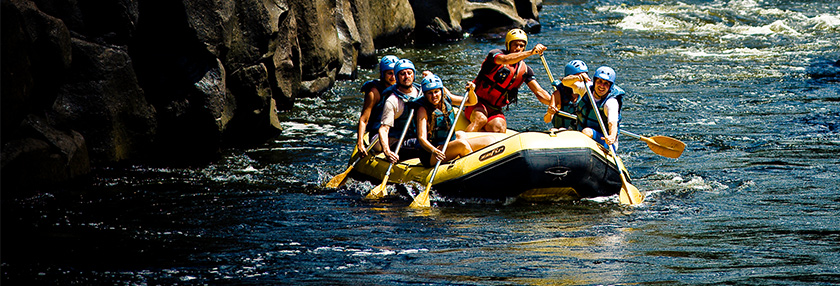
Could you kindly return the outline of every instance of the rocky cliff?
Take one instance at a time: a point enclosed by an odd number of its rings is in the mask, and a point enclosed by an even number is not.
[[[464,0],[305,0],[250,0],[228,1],[189,0],[145,1],[135,0],[79,1],[75,0],[2,0],[2,89],[0,93],[2,116],[2,181],[4,187],[30,186],[60,182],[89,173],[92,166],[159,156],[183,160],[213,157],[221,146],[263,141],[281,132],[277,114],[292,107],[295,98],[317,96],[329,89],[336,80],[354,78],[358,66],[372,66],[376,61],[375,49],[402,44],[459,40],[466,29],[478,33],[496,28],[522,27],[538,30],[538,11],[541,1],[509,0],[468,1]]]

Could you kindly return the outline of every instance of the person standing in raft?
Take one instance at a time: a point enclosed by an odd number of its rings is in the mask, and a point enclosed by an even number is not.
[[[377,136],[380,138],[377,152],[382,151],[391,162],[395,163],[402,160],[419,157],[419,151],[416,146],[405,146],[408,140],[404,140],[403,145],[400,149],[400,154],[393,152],[396,148],[403,131],[405,124],[413,124],[414,121],[409,118],[410,110],[416,108],[418,104],[417,101],[422,99],[421,86],[414,82],[416,70],[414,65],[409,59],[401,59],[395,64],[394,72],[397,78],[397,83],[385,89],[382,93],[382,97],[377,105],[382,107],[382,114],[381,119],[375,128],[379,128]],[[405,138],[411,138],[416,137],[416,128],[410,125],[406,132]]]
[[[566,65],[564,71],[564,78],[560,80],[555,80],[552,84],[556,89],[553,93],[554,105],[558,110],[566,112],[570,114],[576,114],[576,104],[579,99],[586,96],[586,83],[591,81],[588,76],[588,68],[584,61],[578,60],[573,60]],[[548,121],[556,128],[561,129],[578,130],[578,125],[576,120],[557,115],[556,116],[554,108],[549,107],[548,112],[555,115]],[[569,87],[562,84],[562,81],[568,79],[573,87]],[[584,81],[574,81],[582,77]]]
[[[475,86],[474,82],[468,82],[466,86],[468,93],[467,98],[451,94],[443,85],[442,80],[436,75],[428,75],[422,80],[421,85],[425,100],[420,100],[421,104],[418,108],[416,120],[417,138],[411,138],[421,146],[420,161],[426,167],[431,167],[439,161],[446,161],[465,156],[473,151],[484,147],[495,142],[495,137],[488,135],[467,139],[463,131],[456,131],[447,147],[445,154],[442,150],[450,130],[455,123],[456,111],[452,105],[460,105],[465,99],[464,106],[474,106],[478,101],[475,92]]]
[[[370,119],[380,120],[382,112],[382,106],[376,106],[381,98],[381,93],[387,88],[396,83],[396,78],[394,72],[394,67],[399,58],[392,55],[386,55],[380,60],[379,64],[380,78],[368,81],[360,88],[364,96],[364,101],[361,113],[358,121],[357,140],[357,148],[363,157],[367,155],[366,145],[364,147],[364,135],[367,131],[369,139],[378,133],[378,124],[374,124],[368,125]]]
[[[502,108],[517,101],[518,89],[524,82],[543,104],[551,105],[551,94],[543,89],[534,78],[534,71],[524,63],[524,59],[534,55],[541,55],[547,48],[541,44],[536,44],[532,50],[525,50],[527,43],[527,36],[522,29],[512,29],[505,36],[505,50],[495,49],[491,50],[483,62],[475,80],[478,103],[465,109],[470,123],[466,130],[467,132],[481,131],[498,132],[505,133],[507,128],[505,116],[502,112]]]
[[[616,144],[619,131],[619,125],[621,118],[621,113],[620,111],[626,91],[615,85],[616,73],[611,67],[603,66],[597,69],[593,76],[595,82],[589,82],[585,74],[563,78],[563,85],[574,88],[581,82],[587,83],[593,97],[597,106],[594,108],[591,106],[590,101],[585,95],[579,98],[577,104],[577,119],[581,132],[592,138],[601,144],[606,148],[610,145]],[[605,124],[608,134],[602,134],[598,120],[596,116],[600,116],[602,120]]]

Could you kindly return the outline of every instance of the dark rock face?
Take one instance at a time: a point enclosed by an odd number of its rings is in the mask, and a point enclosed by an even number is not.
[[[292,108],[295,98],[317,96],[330,89],[336,80],[355,78],[358,66],[370,66],[376,63],[375,49],[414,42],[427,43],[462,39],[464,32],[511,26],[524,27],[536,23],[540,1],[510,0],[475,1],[457,0],[390,0],[250,0],[228,1],[184,0],[160,1],[119,0],[92,1],[62,0],[0,0],[2,15],[2,137],[2,174],[4,186],[60,182],[89,173],[92,165],[158,157],[176,161],[214,157],[223,145],[259,143],[282,132],[277,112]]]

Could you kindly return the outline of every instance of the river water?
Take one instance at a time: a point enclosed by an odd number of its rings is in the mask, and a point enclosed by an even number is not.
[[[645,136],[662,135],[678,138],[689,146],[679,160],[657,156],[641,142],[623,136],[619,153],[629,168],[634,185],[647,194],[644,204],[633,208],[617,204],[617,197],[549,204],[456,200],[434,197],[432,209],[416,210],[406,207],[423,186],[409,185],[394,188],[401,195],[377,203],[361,199],[376,183],[353,180],[338,190],[322,189],[322,184],[345,169],[354,139],[355,122],[361,102],[358,89],[364,79],[376,77],[376,71],[363,69],[359,80],[343,81],[321,99],[299,99],[292,111],[283,114],[285,133],[272,142],[255,148],[226,150],[222,160],[188,167],[135,166],[98,168],[90,181],[21,198],[2,199],[2,280],[4,285],[201,285],[205,284],[332,285],[567,285],[616,284],[671,285],[840,285],[840,93],[840,1],[819,1],[669,1],[657,1],[546,1],[541,15],[542,33],[530,35],[530,46],[538,42],[550,47],[545,55],[555,76],[561,74],[566,61],[584,59],[592,69],[608,64],[618,70],[618,84],[631,95],[625,99],[622,128]],[[391,48],[380,52],[412,59],[420,68],[434,70],[451,88],[473,78],[487,50],[502,46],[502,42],[471,37],[462,42],[424,47]],[[545,130],[549,126],[541,121],[545,108],[524,91],[520,101],[507,112],[510,129]],[[528,58],[542,86],[551,88],[539,58]]]

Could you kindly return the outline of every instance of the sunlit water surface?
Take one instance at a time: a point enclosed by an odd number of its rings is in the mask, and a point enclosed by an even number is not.
[[[672,136],[689,145],[680,159],[658,157],[642,143],[623,136],[619,153],[629,167],[634,184],[648,195],[639,207],[620,206],[615,197],[563,203],[533,205],[514,201],[454,200],[435,196],[432,210],[407,209],[412,196],[424,187],[416,185],[390,187],[399,195],[377,203],[361,199],[377,182],[351,180],[339,190],[322,189],[323,183],[346,169],[361,100],[358,88],[365,79],[376,77],[376,71],[363,69],[358,80],[342,81],[324,98],[298,100],[293,111],[283,113],[284,135],[259,148],[227,150],[222,160],[189,168],[144,166],[99,168],[91,183],[40,192],[35,196],[2,200],[2,277],[4,284],[88,285],[93,284],[136,285],[263,284],[292,285],[544,285],[633,284],[823,285],[840,283],[840,130],[840,4],[836,1],[546,1],[541,14],[542,33],[530,35],[530,46],[538,42],[550,47],[545,56],[556,77],[571,59],[584,59],[592,69],[608,64],[618,70],[618,84],[627,90],[622,128],[638,134]],[[472,79],[487,51],[503,43],[471,37],[462,42],[428,47],[392,48],[379,52],[412,59],[419,68],[434,70],[452,88]],[[549,126],[541,121],[545,108],[525,91],[520,102],[507,111],[509,127],[519,130],[545,130]],[[551,87],[538,57],[527,59],[543,87]]]

